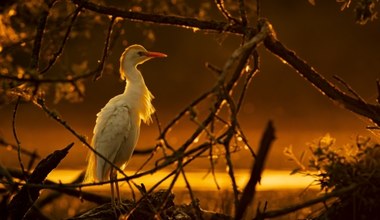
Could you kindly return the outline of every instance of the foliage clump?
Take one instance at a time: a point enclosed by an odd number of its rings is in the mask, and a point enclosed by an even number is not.
[[[335,146],[335,139],[327,135],[320,139],[317,144],[313,144],[310,148],[312,155],[309,161],[308,168],[303,167],[296,171],[314,176],[322,191],[329,193],[337,193],[336,199],[325,204],[325,208],[318,213],[313,219],[380,219],[380,187],[378,183],[380,182],[380,144],[372,142],[369,138],[358,137],[355,144],[338,147]],[[301,164],[300,160],[296,160],[298,164]]]

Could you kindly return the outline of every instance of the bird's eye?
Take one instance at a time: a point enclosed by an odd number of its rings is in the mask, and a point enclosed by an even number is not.
[[[143,56],[144,54],[144,52],[140,51],[136,53],[140,56]]]

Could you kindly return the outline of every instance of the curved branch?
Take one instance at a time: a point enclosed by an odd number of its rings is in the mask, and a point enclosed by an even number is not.
[[[82,6],[78,6],[74,12],[69,24],[62,41],[60,46],[58,50],[53,54],[47,65],[40,73],[43,74],[49,70],[56,62],[59,57],[62,53],[67,41],[68,40],[73,26],[82,8],[80,7]]]
[[[271,33],[265,38],[264,43],[265,47],[271,52],[276,55],[282,60],[286,61],[291,67],[298,71],[298,73],[314,86],[319,91],[323,94],[327,96],[332,100],[347,109],[353,112],[368,118],[374,122],[375,124],[380,125],[380,105],[373,105],[352,97],[346,94],[340,90],[333,84],[326,79],[312,67],[299,57],[292,51],[284,46],[281,42],[276,39],[275,33],[271,25],[266,21],[263,23],[268,23],[271,28],[270,31]]]
[[[167,25],[178,26],[184,28],[194,28],[206,31],[226,32],[238,34],[243,34],[253,28],[247,28],[242,25],[238,24],[229,24],[225,22],[213,21],[205,21],[199,20],[195,18],[176,16],[167,15],[151,14],[129,11],[123,10],[113,7],[109,7],[83,0],[72,0],[73,3],[83,6],[85,9],[96,12],[101,14],[119,17],[140,22],[160,24],[161,25]]]

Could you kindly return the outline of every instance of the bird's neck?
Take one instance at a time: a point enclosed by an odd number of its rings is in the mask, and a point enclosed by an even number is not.
[[[139,70],[138,71],[135,66],[134,68],[129,68],[128,76],[126,80],[126,85],[125,89],[124,94],[128,100],[128,102],[131,106],[130,107],[135,109],[142,120],[146,123],[151,122],[151,116],[155,110],[151,102],[154,97],[148,89],[141,74]]]

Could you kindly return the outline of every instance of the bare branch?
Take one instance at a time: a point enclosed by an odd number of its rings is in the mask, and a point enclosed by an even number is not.
[[[261,180],[261,174],[264,168],[264,164],[269,151],[271,145],[275,138],[275,131],[273,126],[272,121],[269,121],[260,142],[259,150],[253,167],[251,171],[251,175],[249,180],[242,194],[242,197],[235,211],[235,219],[239,220],[242,219],[245,212],[248,206],[253,200],[255,195],[255,191],[257,183]]]
[[[378,95],[376,100],[379,105],[380,103],[380,81],[378,78],[376,82],[377,86],[377,91]]]
[[[215,0],[215,2],[217,6],[217,7],[222,14],[226,19],[235,23],[240,23],[240,21],[232,16],[227,10],[225,7],[224,2],[224,0]]]
[[[74,12],[69,24],[62,41],[60,46],[58,50],[53,54],[47,65],[40,73],[41,74],[43,74],[49,70],[56,62],[59,57],[62,53],[66,44],[67,40],[68,40],[73,26],[82,8],[81,6],[78,6]]]
[[[321,93],[326,95],[332,100],[347,109],[358,114],[368,118],[378,125],[380,125],[380,106],[367,103],[363,103],[363,102],[348,95],[341,91],[327,80],[313,68],[303,60],[297,56],[294,52],[285,47],[282,43],[277,40],[275,33],[271,25],[269,24],[270,29],[270,33],[267,37],[264,42],[265,47],[270,51],[281,59],[285,61],[296,70],[297,70],[299,74],[307,80],[318,89]],[[268,23],[266,20],[264,23]]]
[[[352,192],[360,185],[357,184],[351,184],[350,186],[337,190],[320,197],[298,204],[282,209],[270,211],[268,211],[261,213],[257,213],[256,218],[255,216],[254,220],[262,220],[270,218],[274,218],[280,216],[286,215],[287,214],[318,203],[324,202],[332,198],[341,196],[342,195]]]
[[[21,157],[21,144],[16,131],[16,116],[17,112],[21,97],[18,97],[16,103],[13,113],[12,120],[12,127],[13,135],[16,141],[17,147],[17,151],[18,161],[21,171],[25,174],[23,180],[26,180],[26,176],[25,171],[26,173]]]
[[[47,3],[48,7],[48,10],[43,11],[41,14],[41,15],[37,29],[37,33],[34,39],[34,43],[32,52],[31,63],[30,65],[31,69],[36,69],[37,71],[39,64],[39,59],[40,55],[41,45],[42,40],[45,29],[47,18],[49,15],[50,10],[55,2],[57,0],[53,0],[49,2],[49,0],[46,0],[45,3]]]
[[[27,212],[32,206],[35,201],[39,196],[39,189],[35,188],[30,189],[27,185],[24,185],[20,191],[13,197],[8,207],[11,219],[22,219]],[[69,150],[73,145],[71,142],[68,146],[61,150],[56,151],[44,159],[40,161],[36,168],[30,176],[27,181],[27,183],[41,184],[45,180],[47,176],[60,162],[67,154]]]
[[[123,10],[113,7],[108,7],[87,1],[83,0],[72,0],[72,2],[76,4],[81,5],[86,9],[102,14],[114,16],[123,18],[135,21],[147,23],[153,23],[163,25],[170,25],[177,26],[183,28],[196,28],[205,31],[228,32],[238,34],[243,34],[248,31],[252,31],[252,29],[243,26],[239,24],[229,24],[225,22],[209,21],[202,21],[194,18],[186,17],[175,16],[154,14],[149,14],[137,12]]]
[[[335,79],[345,87],[356,99],[362,101],[360,102],[365,103],[364,99],[356,92],[355,91],[350,85],[341,78],[339,76],[335,75],[333,75],[334,80]]]
[[[0,139],[0,146],[2,146],[8,148],[8,146],[11,150],[18,151],[18,146],[14,144],[12,144],[8,142],[4,139],[1,136]],[[40,155],[35,152],[30,151],[26,149],[20,148],[20,151],[21,153],[30,157],[36,157],[34,158],[39,159],[41,158]]]
[[[244,101],[245,94],[248,88],[250,83],[254,76],[258,73],[260,68],[259,63],[259,56],[257,51],[255,50],[254,49],[253,56],[254,62],[253,66],[254,65],[252,69],[250,69],[247,75],[246,79],[244,83],[243,89],[239,97],[239,99],[237,103],[236,111],[239,112],[242,105],[243,99]]]
[[[245,0],[239,0],[239,8],[240,12],[241,20],[242,25],[245,26],[248,24],[247,20],[246,7],[244,1]]]
[[[110,21],[106,38],[104,46],[103,53],[101,60],[98,67],[98,71],[95,74],[93,79],[96,80],[100,78],[104,68],[104,64],[107,57],[109,53],[110,41],[110,39],[115,21],[116,17],[114,16],[113,15]]]

